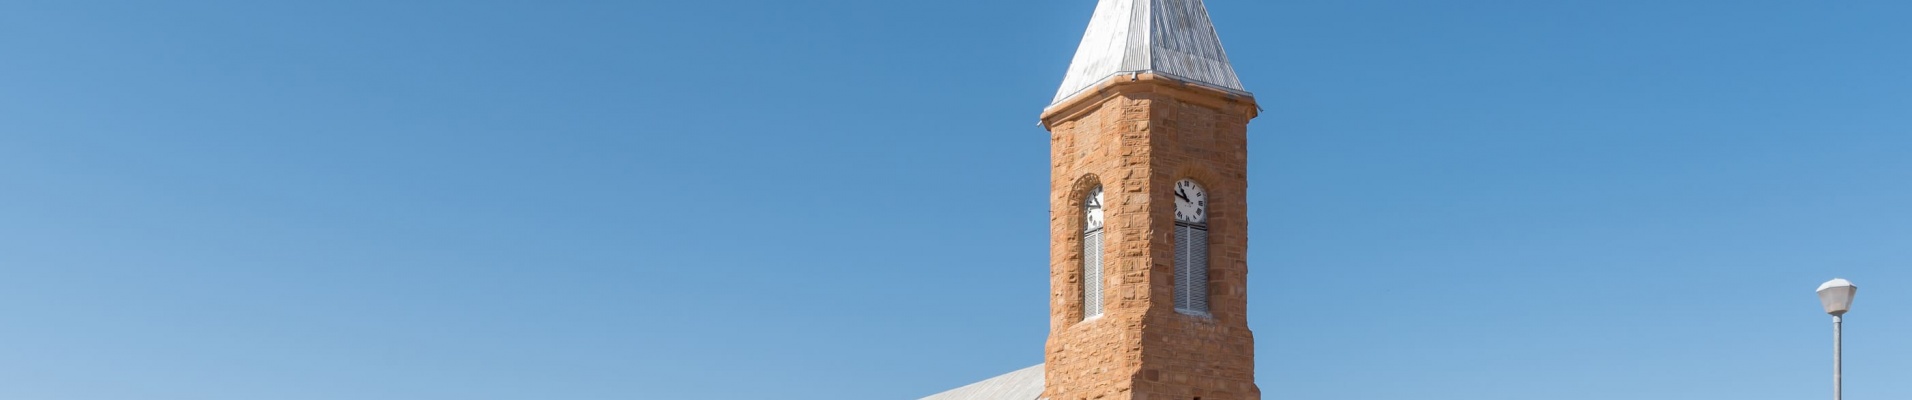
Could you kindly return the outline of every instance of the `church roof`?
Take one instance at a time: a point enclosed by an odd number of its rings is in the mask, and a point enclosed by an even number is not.
[[[1202,0],[1100,0],[1083,39],[1061,87],[1051,105],[1058,104],[1109,78],[1120,74],[1148,72],[1248,96],[1228,59]]]
[[[1043,392],[1045,379],[1043,365],[1033,366],[927,397],[920,400],[1037,400]]]

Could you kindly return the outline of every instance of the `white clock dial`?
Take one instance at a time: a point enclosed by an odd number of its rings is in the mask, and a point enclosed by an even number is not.
[[[1206,192],[1201,186],[1192,180],[1180,180],[1175,186],[1172,194],[1175,204],[1176,221],[1188,223],[1205,223],[1207,216]]]
[[[1087,225],[1086,230],[1100,229],[1104,223],[1103,189],[1100,186],[1091,191],[1085,202],[1086,219]]]

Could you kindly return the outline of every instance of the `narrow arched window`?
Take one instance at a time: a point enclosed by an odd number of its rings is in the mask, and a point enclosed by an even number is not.
[[[1175,220],[1174,240],[1175,244],[1174,263],[1175,270],[1173,296],[1176,310],[1185,313],[1208,316],[1208,217],[1205,191],[1196,181],[1183,179],[1174,186]]]
[[[1084,201],[1084,219],[1082,238],[1082,299],[1084,319],[1101,315],[1103,298],[1103,228],[1104,222],[1103,189],[1098,186],[1090,191]]]

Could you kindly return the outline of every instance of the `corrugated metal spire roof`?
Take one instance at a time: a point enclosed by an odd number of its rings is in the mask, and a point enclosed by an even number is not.
[[[1061,87],[1051,104],[1057,104],[1115,75],[1138,72],[1148,72],[1242,94],[1247,94],[1228,59],[1202,0],[1100,0],[1084,37]]]

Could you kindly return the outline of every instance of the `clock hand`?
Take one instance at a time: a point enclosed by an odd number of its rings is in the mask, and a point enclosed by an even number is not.
[[[1185,201],[1191,201],[1181,189],[1176,190],[1176,196],[1180,198]]]

